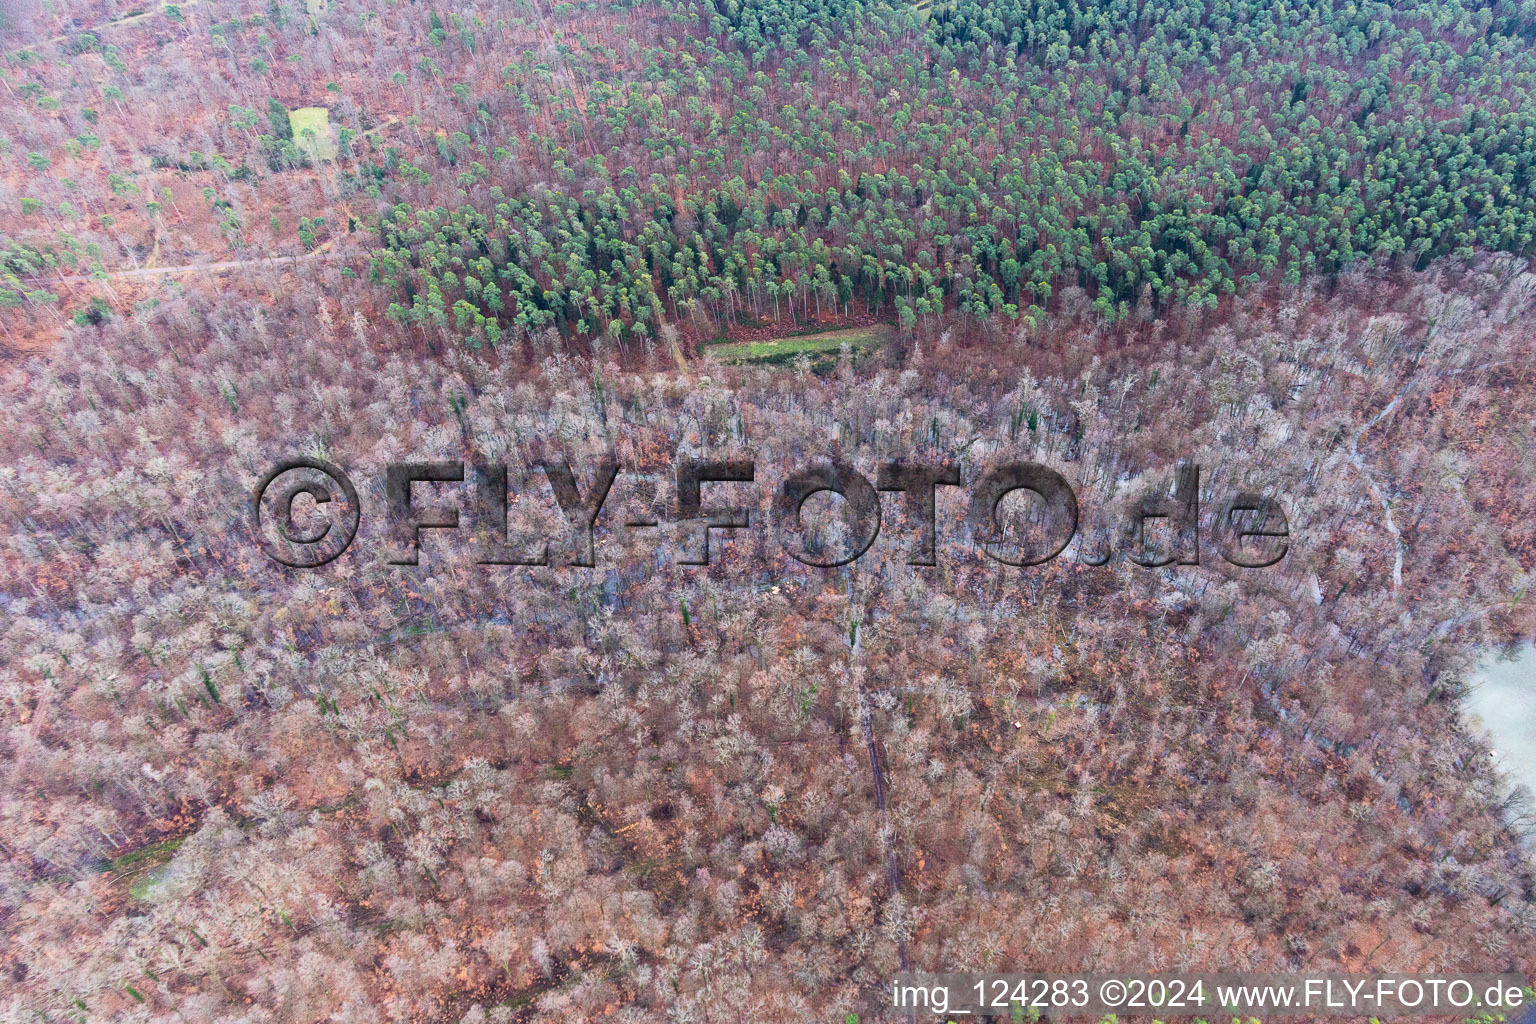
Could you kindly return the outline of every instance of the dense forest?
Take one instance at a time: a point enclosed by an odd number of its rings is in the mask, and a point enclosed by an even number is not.
[[[1501,770],[1461,705],[1478,661],[1536,636],[1528,590],[1536,570],[1535,348],[1536,3],[1478,2],[687,0],[587,3],[390,0],[8,0],[0,9],[0,661],[0,1021],[155,1024],[901,1021],[880,995],[896,971],[1536,972],[1535,805]],[[775,487],[818,462],[948,464],[963,486],[938,488],[935,564],[910,564],[922,522],[904,495],[881,494],[882,532],[857,562],[822,570],[790,558],[773,529]],[[290,569],[269,558],[251,509],[258,480],[295,456],[335,463],[356,482],[363,514],[354,546],[321,569]],[[418,565],[392,564],[386,466],[407,460],[506,466],[508,542],[549,544],[550,566],[485,565],[473,487],[418,486],[418,504],[462,514],[462,529],[423,531]],[[967,511],[967,492],[989,467],[1020,460],[1050,466],[1076,493],[1078,528],[1060,558],[1027,569],[992,558]],[[1138,565],[1124,526],[1198,463],[1200,564]],[[752,528],[712,534],[710,565],[689,565],[677,464],[748,457],[755,481],[711,484],[711,500],[746,507]],[[1290,524],[1285,557],[1262,570],[1233,566],[1209,545],[1228,494],[1273,496]],[[606,460],[618,468],[586,569],[549,465],[565,460],[584,495]],[[839,504],[822,494],[807,504],[839,542]],[[1002,518],[1027,528],[1033,510],[1019,493]]]

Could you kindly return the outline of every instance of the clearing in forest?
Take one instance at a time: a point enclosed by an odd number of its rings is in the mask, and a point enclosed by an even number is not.
[[[307,150],[313,160],[334,160],[337,154],[337,145],[330,128],[328,107],[315,106],[298,108],[288,112],[294,143]]]
[[[726,363],[782,363],[802,354],[810,356],[837,355],[845,343],[857,353],[876,347],[894,336],[894,327],[888,323],[820,332],[811,334],[783,337],[761,342],[717,342],[706,345],[706,353]]]

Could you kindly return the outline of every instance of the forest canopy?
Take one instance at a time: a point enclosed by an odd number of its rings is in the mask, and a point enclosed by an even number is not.
[[[0,6],[0,826],[0,1021],[157,1024],[618,1024],[898,1020],[882,994],[898,970],[1492,972],[1536,978],[1536,819],[1462,703],[1478,664],[1535,636],[1536,319],[1536,0],[1064,0],[456,0],[13,0]],[[889,483],[944,466],[934,503],[877,489],[880,538],[852,562],[806,565],[771,530],[781,481],[826,464]],[[356,543],[309,570],[272,558],[256,492],[296,458],[349,473]],[[1047,526],[1026,492],[978,486],[990,466],[1046,466],[1075,497],[1073,533],[1049,562],[1006,565],[966,495],[991,495],[993,525]],[[1284,502],[1286,555],[1260,566],[1220,555],[1241,494]],[[413,484],[388,466],[419,461],[417,554],[390,561]],[[759,528],[713,531],[708,565],[686,558],[716,499]],[[861,534],[817,491],[827,549]],[[725,466],[701,499],[675,475],[682,463]],[[306,516],[329,503],[289,483]]]
[[[527,137],[575,186],[508,198],[488,177],[458,209],[399,203],[385,219],[372,273],[400,294],[393,316],[474,337],[553,322],[565,331],[631,336],[704,305],[715,319],[768,311],[890,308],[904,324],[954,307],[973,317],[1036,317],[1063,283],[1086,287],[1103,316],[1126,317],[1137,302],[1215,304],[1218,297],[1266,277],[1333,273],[1359,257],[1390,253],[1414,262],[1481,249],[1525,251],[1536,227],[1536,113],[1524,99],[1530,86],[1529,13],[1488,7],[1449,21],[1443,7],[1331,5],[958,4],[935,7],[925,28],[910,7],[727,3],[706,24],[695,7],[673,12],[689,49],[640,54],[645,80],[613,80],[607,60],[574,52],[564,70],[592,79],[564,133]],[[677,155],[674,174],[639,174],[645,156]],[[525,63],[504,68],[516,93],[541,75]],[[486,143],[503,140],[491,117]]]

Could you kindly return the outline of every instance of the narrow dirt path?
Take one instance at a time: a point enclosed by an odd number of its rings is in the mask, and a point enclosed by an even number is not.
[[[361,250],[317,251],[295,256],[263,257],[255,259],[230,260],[207,263],[160,267],[146,267],[128,270],[112,271],[106,274],[107,279],[140,279],[202,272],[217,273],[255,267],[269,267],[295,265],[309,262],[363,254]],[[100,279],[93,276],[73,276],[35,279],[37,284],[88,284]]]
[[[870,768],[877,808],[883,825],[889,826],[885,784],[873,722],[872,697],[860,677],[859,688],[861,724]],[[901,878],[894,831],[887,828],[885,847],[889,898],[894,900],[899,894]],[[850,668],[862,661],[862,632],[855,626],[850,645]],[[901,971],[906,972],[912,970],[905,937],[898,934],[897,947]]]
[[[14,53],[27,49],[31,46],[49,44],[56,45],[65,43],[77,38],[84,33],[97,34],[112,28],[135,23],[164,13],[164,6],[160,5],[151,9],[128,15],[87,28],[82,28],[21,47]],[[182,9],[198,4],[202,0],[179,0],[178,7]]]
[[[1351,441],[1348,459],[1364,478],[1373,496],[1384,512],[1383,526],[1394,540],[1393,591],[1401,588],[1404,557],[1404,551],[1400,528],[1396,525],[1389,499],[1383,491],[1367,467],[1358,449],[1359,442],[1366,432],[1392,412],[1419,380],[1416,374],[1393,399],[1373,418],[1358,430]]]

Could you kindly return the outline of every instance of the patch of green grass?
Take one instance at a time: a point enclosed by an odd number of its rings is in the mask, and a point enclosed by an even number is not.
[[[327,107],[302,107],[289,111],[289,119],[295,144],[309,151],[314,160],[333,160],[337,152],[337,146],[329,124],[329,112]]]
[[[137,877],[129,886],[129,895],[133,900],[142,902],[149,899],[152,886],[157,882],[161,869],[157,869],[145,872]]]
[[[159,878],[162,870],[171,860],[175,852],[185,840],[185,836],[149,845],[130,851],[107,863],[102,868],[102,872],[112,874],[117,881],[129,880],[128,892],[133,899],[142,901],[149,898],[151,888]]]
[[[891,325],[882,325],[827,331],[804,335],[783,337],[763,342],[726,342],[710,344],[706,349],[707,353],[727,363],[783,363],[803,354],[813,356],[836,355],[846,343],[857,353],[885,342],[894,334]]]
[[[142,870],[168,861],[186,838],[181,837],[145,846],[129,852],[107,863],[102,871],[112,873],[120,873],[136,870]]]

